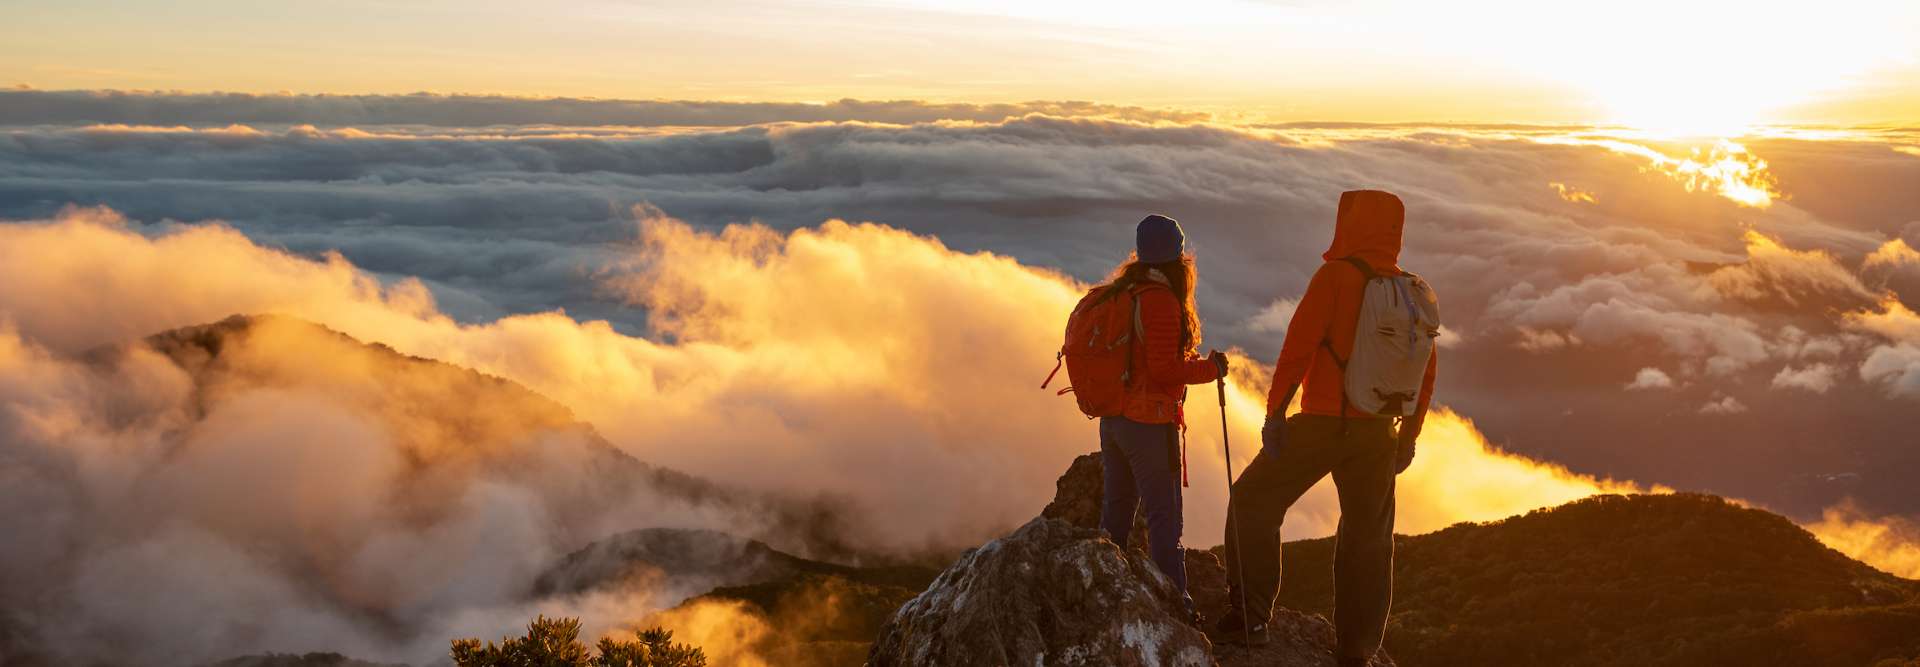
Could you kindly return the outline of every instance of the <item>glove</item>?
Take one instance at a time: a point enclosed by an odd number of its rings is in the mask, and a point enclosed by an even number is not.
[[[1396,462],[1395,475],[1402,473],[1411,465],[1416,453],[1417,439],[1418,433],[1403,434],[1397,441]]]
[[[1261,430],[1263,453],[1278,454],[1284,447],[1287,425],[1283,412],[1275,412],[1268,414]]]
[[[1208,360],[1214,363],[1218,371],[1217,378],[1223,378],[1227,375],[1229,366],[1227,356],[1223,353],[1216,350],[1209,353]]]

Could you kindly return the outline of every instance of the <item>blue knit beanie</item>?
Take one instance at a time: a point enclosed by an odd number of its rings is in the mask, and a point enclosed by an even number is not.
[[[1165,216],[1154,214],[1146,217],[1138,224],[1136,232],[1136,253],[1139,260],[1146,263],[1154,264],[1172,261],[1180,257],[1184,249],[1184,234],[1177,221]]]

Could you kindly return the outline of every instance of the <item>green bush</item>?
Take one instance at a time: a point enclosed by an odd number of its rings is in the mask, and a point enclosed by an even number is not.
[[[550,619],[542,615],[529,624],[525,637],[504,637],[499,645],[473,638],[452,640],[451,655],[457,667],[705,667],[707,661],[703,650],[690,645],[672,643],[672,632],[656,627],[639,633],[633,641],[600,640],[597,646],[600,655],[590,656],[587,647],[579,641],[580,621],[572,618]]]

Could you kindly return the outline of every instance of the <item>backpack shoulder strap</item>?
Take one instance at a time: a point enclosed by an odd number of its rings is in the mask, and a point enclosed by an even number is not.
[[[1154,289],[1171,290],[1166,285],[1150,281],[1141,281],[1129,287],[1129,295],[1132,299],[1131,321],[1133,329],[1133,339],[1144,337],[1144,328],[1140,308],[1140,297],[1146,292]]]
[[[1374,269],[1363,260],[1356,256],[1347,256],[1340,259],[1350,264],[1360,271],[1365,278],[1370,281],[1381,276]]]
[[[1146,292],[1157,289],[1171,293],[1171,287],[1164,283],[1151,280],[1141,280],[1128,286],[1127,292],[1131,299],[1131,316],[1132,334],[1127,338],[1128,353],[1127,351],[1128,367],[1123,377],[1123,384],[1131,387],[1135,344],[1145,336],[1140,304],[1140,296]]]

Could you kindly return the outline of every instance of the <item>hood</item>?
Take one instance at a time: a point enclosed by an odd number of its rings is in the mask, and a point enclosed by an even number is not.
[[[1375,190],[1357,190],[1342,193],[1339,204],[1335,231],[1331,245],[1323,256],[1324,261],[1336,261],[1348,257],[1358,257],[1379,272],[1398,271],[1397,260],[1401,248],[1402,230],[1404,222],[1404,205],[1398,197],[1388,192]]]

